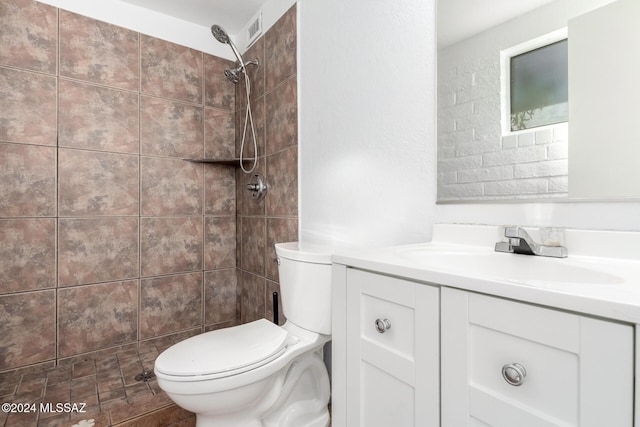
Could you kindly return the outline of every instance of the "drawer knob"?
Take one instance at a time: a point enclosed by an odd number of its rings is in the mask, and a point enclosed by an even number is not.
[[[392,327],[389,320],[387,319],[381,320],[383,319],[376,319],[375,323],[375,327],[378,333],[383,333],[385,332]]]
[[[502,373],[503,377],[507,383],[513,386],[519,386],[523,384],[526,376],[526,371],[525,367],[518,363],[510,363],[512,364],[507,364],[502,367]]]

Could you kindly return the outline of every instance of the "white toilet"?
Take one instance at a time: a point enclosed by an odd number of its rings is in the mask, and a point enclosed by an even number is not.
[[[154,369],[159,385],[176,404],[196,414],[196,427],[251,427],[255,426],[284,427],[326,427],[329,423],[328,403],[330,394],[329,376],[322,359],[323,345],[331,339],[331,257],[329,253],[299,250],[298,242],[275,244],[278,259],[282,305],[288,321],[281,327],[263,319],[241,325],[201,334],[178,343],[164,351],[156,360]]]

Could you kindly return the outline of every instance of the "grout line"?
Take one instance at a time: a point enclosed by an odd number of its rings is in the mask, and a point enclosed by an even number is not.
[[[142,337],[141,327],[142,307],[142,287],[143,283],[142,276],[142,213],[143,206],[142,171],[142,125],[141,121],[142,101],[142,35],[138,31],[138,91],[137,95],[138,99],[138,115],[137,119],[138,129],[138,277],[137,279],[138,285],[137,289],[138,293],[136,324],[137,329],[136,338],[136,348],[139,348]],[[109,416],[111,417],[110,411]]]
[[[60,355],[59,342],[60,344],[59,333],[59,284],[59,224],[60,220],[59,213],[60,209],[59,194],[60,172],[60,145],[59,140],[60,122],[59,118],[60,88],[59,73],[60,75],[60,29],[61,25],[60,18],[60,9],[56,8],[57,37],[56,38],[56,142],[55,161],[56,169],[55,188],[54,190],[55,194],[56,214],[54,235],[54,259],[55,263],[54,274],[55,289],[54,290],[54,338],[55,342],[54,349],[54,366],[58,366]]]

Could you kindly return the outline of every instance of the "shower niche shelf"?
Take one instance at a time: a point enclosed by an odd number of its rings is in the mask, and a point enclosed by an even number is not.
[[[201,159],[183,159],[183,160],[196,163],[218,164],[222,165],[240,167],[240,158],[221,159],[203,158]],[[244,161],[247,162],[246,158]]]

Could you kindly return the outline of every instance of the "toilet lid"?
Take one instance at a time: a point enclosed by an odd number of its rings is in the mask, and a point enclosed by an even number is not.
[[[156,360],[154,369],[164,374],[178,376],[198,376],[216,374],[220,376],[226,376],[250,370],[262,365],[278,357],[286,350],[288,332],[264,318],[253,322],[233,327],[212,331],[195,336],[178,343],[164,351]]]

